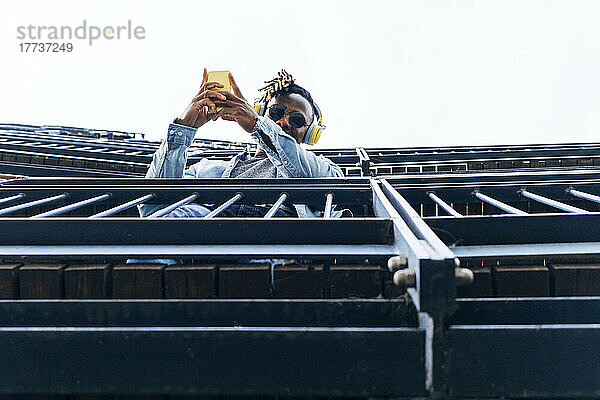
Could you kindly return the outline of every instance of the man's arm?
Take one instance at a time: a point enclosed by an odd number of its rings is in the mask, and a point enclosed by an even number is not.
[[[180,118],[176,118],[174,122],[169,125],[166,139],[162,141],[161,145],[154,155],[145,178],[169,178],[196,177],[197,170],[185,171],[187,159],[187,150],[191,144],[198,128],[216,116],[216,106],[213,101],[217,99],[222,100],[226,97],[212,89],[223,87],[222,83],[214,82],[207,82],[208,71],[204,68],[202,84],[198,93],[193,99]],[[141,216],[147,216],[163,206],[157,205],[140,205],[139,209]]]
[[[148,178],[180,178],[184,176],[184,171],[187,160],[187,150],[191,144],[197,130],[196,128],[186,126],[173,123],[168,126],[167,138],[161,144],[158,150],[154,153],[153,158],[145,177]]]
[[[173,123],[168,126],[167,138],[163,140],[158,150],[154,153],[152,161],[144,178],[180,178],[184,177],[184,172],[187,160],[187,149],[191,144],[197,129],[186,126]],[[142,204],[137,207],[141,217],[146,217],[166,205],[148,204]]]

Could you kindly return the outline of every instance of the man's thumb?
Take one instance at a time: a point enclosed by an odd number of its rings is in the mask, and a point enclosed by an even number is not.
[[[229,78],[230,82],[234,95],[235,95],[240,98],[245,100],[245,99],[240,90],[232,74],[230,72],[229,74]]]

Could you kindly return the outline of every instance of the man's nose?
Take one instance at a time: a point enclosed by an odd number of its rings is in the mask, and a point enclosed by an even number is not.
[[[276,122],[283,130],[290,130],[291,128],[291,127],[289,123],[289,118],[287,114],[280,119]]]

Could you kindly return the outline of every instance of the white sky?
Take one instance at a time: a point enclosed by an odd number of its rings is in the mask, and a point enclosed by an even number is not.
[[[255,98],[262,83],[284,66],[310,92],[323,110],[327,129],[323,134],[318,147],[371,147],[538,143],[599,141],[600,121],[600,1],[481,1],[246,1],[38,1],[10,0],[0,2],[0,122],[66,125],[93,128],[145,132],[151,140],[162,138],[169,122],[183,111],[200,86],[202,69],[231,69],[248,100]],[[74,41],[75,51],[66,54],[20,53],[16,29],[19,25],[81,25],[83,20],[98,26],[126,24],[128,19],[146,29],[146,40],[96,41],[91,47],[82,41]],[[250,138],[235,123],[221,121],[203,126],[197,136],[227,140],[246,140]]]

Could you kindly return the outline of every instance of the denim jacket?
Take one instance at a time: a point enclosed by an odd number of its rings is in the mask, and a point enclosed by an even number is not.
[[[268,118],[259,116],[251,135],[265,151],[267,156],[277,169],[277,178],[324,177],[344,177],[343,173],[339,167],[330,160],[321,155],[318,156],[302,147],[290,136],[283,131],[280,126]],[[229,178],[232,170],[238,162],[245,159],[249,156],[249,152],[240,152],[229,161],[219,160],[203,159],[186,169],[187,151],[193,140],[197,129],[173,123],[169,125],[167,139],[163,141],[153,156],[152,162],[146,174],[146,178]],[[187,205],[175,210],[175,214],[170,216],[191,216],[201,217],[207,213],[207,208],[199,205]],[[308,206],[301,204],[294,204],[299,217],[319,217],[323,215],[323,211],[313,211]],[[148,204],[139,206],[141,216],[146,216],[165,206]],[[261,133],[270,139],[276,151],[268,147],[263,140]],[[341,211],[332,211],[332,218],[341,216]]]

